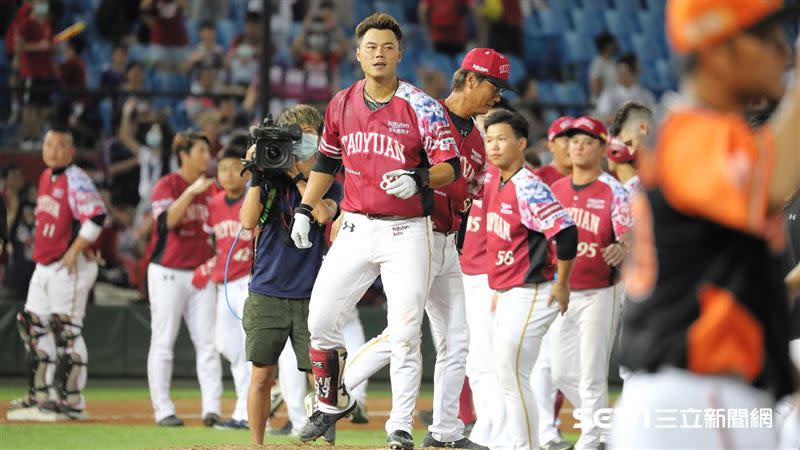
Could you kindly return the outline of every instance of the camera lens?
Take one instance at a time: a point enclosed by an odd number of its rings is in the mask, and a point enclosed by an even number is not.
[[[281,155],[281,154],[280,150],[276,147],[270,146],[272,147],[268,147],[267,151],[267,155],[270,160],[276,160],[280,159]]]

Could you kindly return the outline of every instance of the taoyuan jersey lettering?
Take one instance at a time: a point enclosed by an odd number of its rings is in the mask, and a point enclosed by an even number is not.
[[[76,237],[82,223],[96,216],[106,214],[106,208],[91,178],[79,167],[70,164],[63,172],[54,173],[52,169],[47,169],[40,175],[35,213],[35,237],[32,258],[36,263],[49,264],[61,259]]]
[[[401,81],[395,94],[388,104],[374,112],[367,107],[363,98],[364,80],[360,80],[336,95],[326,109],[324,130],[318,150],[329,157],[342,160],[346,172],[342,210],[353,213],[410,217],[417,217],[429,214],[433,207],[433,191],[426,189],[419,194],[405,200],[387,194],[381,187],[385,173],[393,170],[432,166],[460,155],[443,106],[417,88],[405,82]]]
[[[454,232],[459,229],[462,219],[462,215],[468,211],[473,200],[481,197],[488,167],[488,163],[486,159],[483,134],[478,125],[474,124],[469,134],[462,138],[460,132],[450,120],[451,134],[455,137],[460,153],[460,163],[462,174],[456,181],[434,190],[434,210],[431,216],[434,230],[440,232]]]
[[[568,212],[563,208],[550,188],[530,170],[524,167],[503,184],[500,176],[491,179],[487,184],[484,199],[487,247],[486,262],[490,288],[497,290],[509,289],[527,284],[546,282],[553,279],[556,267],[549,242],[559,232],[567,227],[575,225]]]
[[[225,279],[225,267],[231,247],[237,234],[241,228],[239,213],[243,202],[244,196],[234,200],[229,199],[223,191],[213,196],[208,205],[208,218],[204,226],[205,232],[215,237],[216,256],[211,269],[211,280],[217,283],[223,283]],[[228,280],[234,280],[249,275],[253,258],[253,230],[242,229],[231,255],[228,265]]]
[[[463,273],[469,275],[487,274],[486,255],[486,230],[485,225],[486,217],[485,200],[473,200],[467,221],[463,246],[460,261]],[[486,190],[490,184],[492,179],[499,177],[499,172],[496,167],[490,165],[486,173],[484,189],[484,197],[486,197]]]
[[[570,287],[576,290],[602,288],[610,286],[615,283],[616,271],[604,261],[602,250],[621,239],[631,226],[630,206],[627,192],[620,183],[605,171],[598,179],[587,185],[577,187],[573,185],[571,177],[562,178],[553,185],[553,191],[560,202],[569,212],[578,229],[579,241],[577,254],[570,277]]]
[[[202,227],[208,217],[208,203],[212,195],[211,188],[195,196],[187,210],[180,224],[171,230],[167,230],[167,211],[172,204],[189,187],[189,183],[177,173],[173,172],[163,177],[154,184],[151,196],[152,212],[154,219],[154,231],[151,235],[151,247],[150,261],[163,266],[176,269],[194,269],[205,262],[213,256],[213,250],[208,241],[208,236]]]

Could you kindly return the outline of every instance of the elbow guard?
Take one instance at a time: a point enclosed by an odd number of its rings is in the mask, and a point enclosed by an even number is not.
[[[318,151],[316,160],[314,163],[312,170],[318,172],[325,173],[331,175],[335,175],[339,169],[342,163],[341,159],[336,159],[328,156],[323,153]]]
[[[560,260],[571,260],[575,258],[577,253],[578,235],[577,227],[573,225],[560,231],[555,237],[556,241],[556,248],[557,258]]]
[[[94,217],[89,220],[84,221],[80,227],[78,235],[82,238],[91,243],[95,242],[100,235],[103,229],[102,222],[105,218],[104,214],[100,216]],[[96,223],[98,220],[100,223]]]
[[[455,181],[459,179],[462,173],[461,165],[461,161],[459,157],[455,157],[447,160],[445,162],[451,165],[453,169],[454,173],[454,177],[453,181]]]

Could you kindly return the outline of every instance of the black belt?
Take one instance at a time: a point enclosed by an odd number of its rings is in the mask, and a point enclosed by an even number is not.
[[[372,220],[379,220],[392,221],[407,220],[414,218],[401,216],[392,215],[370,214],[363,214],[367,219]]]

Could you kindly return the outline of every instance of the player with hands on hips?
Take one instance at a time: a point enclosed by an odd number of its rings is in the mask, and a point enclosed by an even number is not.
[[[197,375],[201,390],[203,423],[210,428],[220,423],[220,398],[222,393],[221,362],[215,344],[215,325],[216,307],[214,287],[209,284],[199,288],[192,284],[195,270],[215,254],[203,227],[209,214],[208,205],[212,193],[210,187],[214,180],[205,176],[211,159],[208,139],[204,135],[193,132],[176,133],[171,148],[178,160],[179,169],[162,177],[153,187],[151,198],[154,225],[149,252],[148,281],[151,315],[151,336],[147,362],[148,382],[156,422],[162,426],[183,426],[183,421],[176,415],[175,406],[169,396],[173,363],[173,350],[182,317],[185,321],[196,352]]]
[[[266,423],[271,405],[270,392],[275,380],[279,358],[289,341],[296,358],[296,367],[283,369],[310,372],[312,368],[309,356],[309,300],[326,247],[323,225],[336,216],[342,188],[335,182],[324,197],[309,214],[307,239],[310,245],[305,248],[297,248],[288,237],[291,218],[301,205],[301,198],[309,188],[306,180],[317,158],[316,149],[322,118],[318,110],[308,105],[299,104],[283,111],[276,121],[276,125],[297,124],[303,132],[302,138],[292,146],[292,164],[290,168],[260,170],[253,164],[246,165],[253,174],[239,213],[240,224],[246,230],[257,230],[255,241],[255,252],[248,289],[249,293],[244,304],[242,322],[246,337],[245,345],[246,357],[252,364],[252,373],[247,403],[251,443],[263,444]],[[248,150],[246,160],[253,162],[256,145]],[[333,444],[335,430],[331,427],[330,434],[322,437]]]
[[[29,387],[27,396],[12,403],[7,413],[9,420],[53,421],[62,413],[72,419],[87,419],[86,402],[83,393],[87,379],[88,352],[82,333],[82,328],[87,300],[98,273],[98,265],[86,252],[101,233],[107,211],[96,188],[87,174],[72,163],[76,152],[71,135],[67,130],[51,129],[46,133],[43,144],[42,157],[47,168],[40,176],[35,210],[36,222],[32,257],[36,264],[24,308],[17,316],[18,328],[25,347]]]
[[[547,185],[524,165],[524,150],[527,146],[528,124],[519,114],[508,111],[497,111],[486,118],[486,151],[489,162],[498,169],[499,176],[490,178],[485,187],[483,205],[486,211],[487,268],[489,284],[497,293],[493,341],[496,373],[503,392],[506,414],[506,439],[499,448],[522,449],[539,448],[537,430],[537,409],[530,382],[532,370],[540,349],[542,338],[558,314],[565,315],[571,309],[569,279],[577,249],[577,229],[572,219]],[[551,249],[550,240],[555,240],[555,255]]]
[[[448,115],[450,128],[461,153],[461,178],[435,191],[433,212],[431,217],[433,224],[433,281],[425,308],[430,321],[434,344],[437,351],[434,375],[434,400],[433,421],[423,442],[423,447],[488,448],[464,438],[464,424],[458,420],[459,408],[459,396],[464,380],[470,333],[464,326],[466,319],[463,278],[459,262],[456,234],[462,227],[463,216],[467,214],[473,199],[481,197],[488,167],[482,131],[472,117],[485,113],[499,101],[504,89],[515,90],[509,81],[510,66],[506,57],[492,49],[476,48],[467,53],[453,79],[453,90],[447,98],[440,101]],[[344,377],[350,388],[358,385],[390,362],[391,351],[389,328],[361,347],[345,370]],[[384,187],[385,191],[401,198],[418,187],[414,172],[394,171],[385,175],[398,177]]]
[[[230,420],[214,426],[220,429],[245,429],[249,427],[247,412],[247,393],[250,383],[251,370],[245,356],[245,334],[238,318],[242,317],[252,259],[252,231],[243,229],[240,233],[239,213],[249,177],[242,177],[243,164],[241,160],[245,157],[246,143],[233,141],[222,150],[217,161],[217,179],[223,190],[210,198],[208,206],[208,216],[204,224],[205,231],[215,240],[215,255],[204,264],[195,269],[192,285],[199,290],[204,289],[209,281],[213,282],[216,295],[216,313],[215,340],[217,351],[229,361],[236,394],[236,403]],[[236,246],[230,249],[238,235]]]
[[[388,447],[398,449],[412,449],[411,424],[421,373],[420,330],[431,279],[431,223],[428,217],[433,208],[433,190],[452,182],[461,175],[459,154],[442,105],[415,87],[397,78],[396,69],[402,55],[402,30],[395,19],[385,14],[375,14],[363,20],[356,28],[358,45],[356,54],[366,77],[336,94],[328,106],[316,164],[310,176],[301,207],[296,209],[292,238],[298,247],[305,248],[311,244],[306,237],[309,213],[332,183],[337,170],[343,165],[346,174],[342,226],[322,266],[312,292],[308,324],[311,335],[310,353],[319,409],[309,418],[300,434],[301,441],[310,441],[320,436],[337,420],[351,413],[356,408],[342,377],[347,356],[340,327],[343,313],[354,306],[377,276],[381,275],[387,297],[391,352],[392,411],[386,425]],[[383,185],[384,175],[403,169],[414,174],[400,174],[397,180],[390,178]],[[414,188],[404,178],[411,178],[417,193],[405,198]]]

